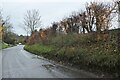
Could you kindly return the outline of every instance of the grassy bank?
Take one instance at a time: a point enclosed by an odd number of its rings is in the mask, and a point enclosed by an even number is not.
[[[4,49],[9,47],[10,46],[6,43],[2,42],[1,44],[1,48]]]
[[[115,76],[119,75],[120,60],[120,56],[118,47],[117,34],[118,36],[117,30],[115,31],[110,31],[109,34],[109,39],[106,41],[101,40],[97,41],[95,37],[97,36],[94,34],[76,34],[60,35],[53,38],[46,42],[45,44],[39,43],[31,45],[27,45],[23,48],[26,50],[35,54],[40,55],[53,60],[63,63],[71,64],[73,66],[77,66],[77,67],[91,70],[96,71],[100,73],[107,73],[111,74]]]

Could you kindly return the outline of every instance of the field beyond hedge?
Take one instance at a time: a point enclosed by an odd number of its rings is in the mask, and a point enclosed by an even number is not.
[[[24,49],[30,52],[44,57],[50,59],[57,61],[57,62],[70,64],[72,66],[76,66],[80,68],[85,69],[90,71],[91,70],[97,72],[101,74],[109,74],[113,76],[120,76],[119,74],[120,62],[120,55],[118,47],[118,31],[120,30],[112,30],[110,31],[109,32],[109,39],[105,41],[101,40],[97,41],[96,38],[97,37],[93,34],[76,34],[74,33],[66,35],[57,35],[57,36],[50,39],[45,43],[38,43],[31,45],[25,45]]]

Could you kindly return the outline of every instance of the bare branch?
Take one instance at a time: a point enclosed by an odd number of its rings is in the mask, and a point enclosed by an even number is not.
[[[24,28],[30,30],[30,33],[32,33],[35,29],[40,27],[41,23],[41,17],[38,10],[31,10],[33,11],[28,10],[26,13],[25,17],[24,18],[24,24],[26,28]]]

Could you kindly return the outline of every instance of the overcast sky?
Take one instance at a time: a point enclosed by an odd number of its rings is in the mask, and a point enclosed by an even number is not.
[[[15,33],[20,34],[18,35],[22,34],[24,35],[27,33],[19,26],[22,22],[23,24],[23,19],[25,14],[27,10],[38,9],[39,9],[41,17],[42,22],[42,26],[40,27],[44,27],[42,28],[49,26],[52,22],[61,20],[65,17],[69,16],[73,11],[77,11],[84,10],[85,3],[87,2],[94,1],[94,0],[0,0],[0,6],[3,10],[4,15],[2,16],[6,17],[8,14],[11,18],[11,22],[13,25]],[[113,0],[95,0],[96,1],[109,1],[109,2]]]

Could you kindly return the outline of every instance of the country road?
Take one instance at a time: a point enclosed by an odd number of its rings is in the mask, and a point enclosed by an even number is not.
[[[39,57],[24,50],[23,47],[24,47],[23,45],[19,45],[17,46],[5,49],[2,50],[2,77],[5,78],[92,78],[97,77],[93,74],[88,72],[86,72],[82,70],[73,69],[57,64],[46,59],[42,57]]]

